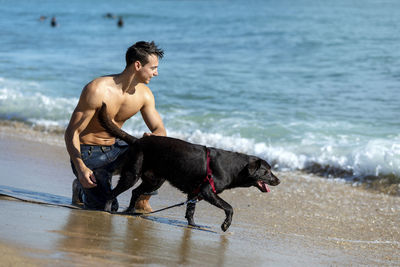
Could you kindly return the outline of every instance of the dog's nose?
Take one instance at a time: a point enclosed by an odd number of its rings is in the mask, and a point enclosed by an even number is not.
[[[276,178],[273,183],[274,186],[276,186],[280,184],[280,180],[277,178]]]

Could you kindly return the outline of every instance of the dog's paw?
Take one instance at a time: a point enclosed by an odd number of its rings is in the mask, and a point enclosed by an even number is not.
[[[112,210],[112,199],[111,201],[107,201],[104,208],[104,211],[109,212],[113,211]]]
[[[194,227],[200,227],[193,222],[191,222],[187,224],[189,225],[187,226]]]
[[[186,216],[187,222],[188,220],[188,225],[192,226],[196,226],[195,222],[194,222],[193,218],[187,218]]]
[[[224,232],[230,227],[231,223],[231,222],[224,221],[224,222],[221,226],[222,231],[224,231]]]

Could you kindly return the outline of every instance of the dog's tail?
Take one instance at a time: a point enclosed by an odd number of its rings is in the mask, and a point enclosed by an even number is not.
[[[132,144],[134,143],[139,139],[127,133],[115,125],[110,118],[107,113],[107,107],[105,103],[103,102],[102,106],[99,111],[98,116],[100,124],[110,133],[114,136],[122,140],[123,140],[129,144]]]

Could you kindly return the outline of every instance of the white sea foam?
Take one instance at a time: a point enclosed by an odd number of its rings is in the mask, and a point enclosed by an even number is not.
[[[3,118],[8,119],[13,119],[22,120],[45,126],[56,126],[65,127],[67,120],[78,100],[77,98],[54,97],[48,96],[41,92],[37,91],[38,84],[34,83],[24,83],[13,81],[3,79],[0,85],[0,113]],[[26,88],[35,88],[37,89],[32,91]]]
[[[262,142],[257,142],[251,139],[243,138],[239,136],[226,136],[222,134],[214,133],[206,133],[199,130],[196,130],[190,133],[181,131],[170,131],[168,136],[179,138],[194,143],[258,156],[265,159],[269,162],[274,164],[274,168],[281,170],[303,170],[308,166],[316,163],[322,167],[327,166],[352,173],[356,176],[394,174],[400,177],[400,135],[390,140],[382,139],[373,140],[366,143],[359,142],[355,148],[351,143],[344,145],[343,140],[338,142],[338,145],[334,145],[332,140],[328,144],[317,146],[314,144],[311,150],[306,144],[312,144],[311,140],[304,140],[299,145],[288,143],[273,143],[269,144]],[[130,132],[137,136],[142,136],[144,129],[143,127],[143,131],[138,130]],[[336,177],[342,181],[340,177]]]

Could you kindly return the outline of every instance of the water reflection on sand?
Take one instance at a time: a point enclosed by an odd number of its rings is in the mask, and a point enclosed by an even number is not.
[[[171,219],[172,224],[164,223],[153,222],[141,217],[111,215],[103,212],[77,211],[70,211],[65,225],[58,231],[61,235],[56,244],[59,250],[97,258],[107,261],[129,264],[139,263],[152,264],[166,264],[170,265],[177,264],[202,264],[206,262],[212,265],[225,266],[225,255],[229,245],[229,241],[225,235],[216,234],[212,232],[206,233],[198,230],[185,227],[174,227],[180,224],[185,225],[184,221]]]

